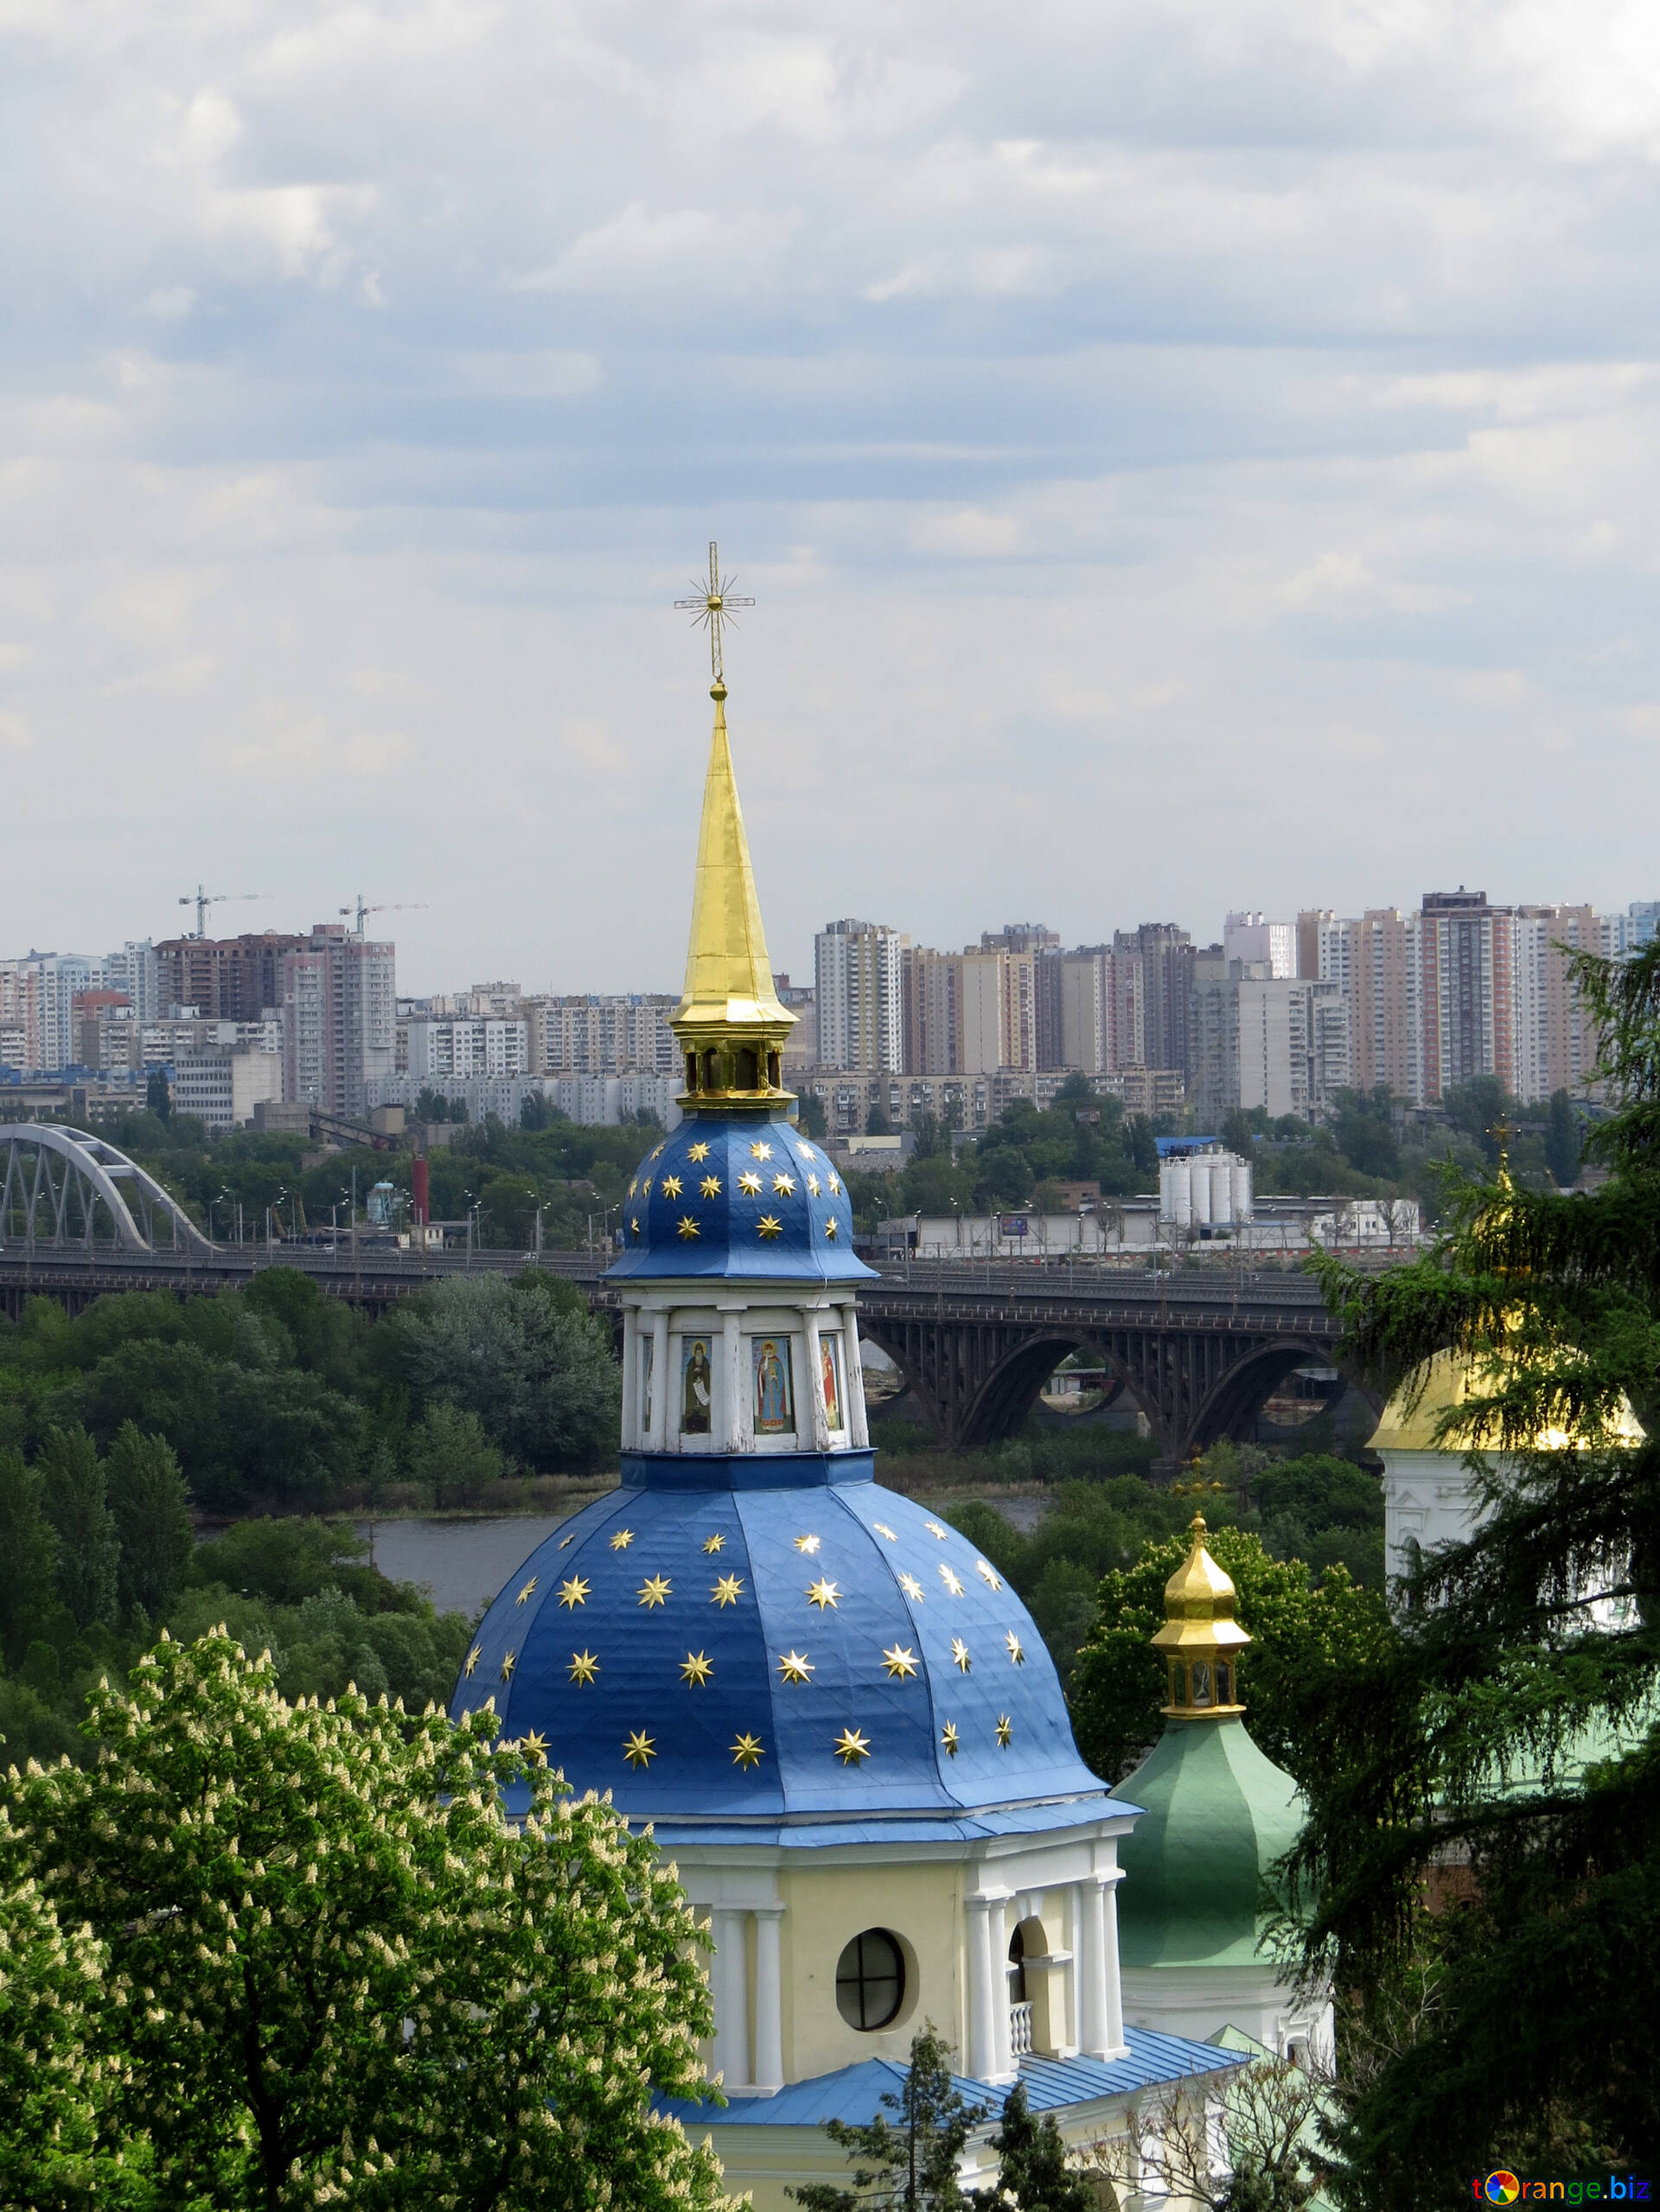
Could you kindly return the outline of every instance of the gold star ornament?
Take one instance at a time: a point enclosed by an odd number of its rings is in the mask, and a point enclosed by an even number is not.
[[[574,1576],[560,1584],[559,1603],[562,1607],[571,1608],[584,1603],[591,1586],[586,1580],[579,1576]]]
[[[683,1214],[677,1225],[677,1232],[681,1240],[690,1240],[700,1236],[700,1227],[691,1214]]]
[[[900,1586],[909,1598],[915,1603],[924,1603],[923,1593],[920,1583],[908,1573],[901,1573],[898,1578]]]
[[[878,1522],[872,1524],[876,1532],[890,1542],[897,1541],[896,1533],[884,1523]]]
[[[725,1548],[725,1536],[718,1532],[706,1539],[701,1548],[706,1554],[716,1554]]]
[[[833,1747],[838,1756],[845,1765],[859,1765],[870,1756],[871,1748],[869,1741],[860,1731],[850,1727],[844,1727]]]
[[[683,1185],[680,1178],[674,1175],[668,1175],[662,1177],[660,1188],[664,1197],[673,1200],[679,1198],[682,1195]]]
[[[793,1648],[786,1654],[779,1656],[778,1667],[784,1683],[805,1685],[814,1669],[808,1656],[798,1653]]]
[[[540,1759],[546,1764],[546,1738],[543,1732],[532,1729],[520,1740],[520,1749],[528,1756]]]
[[[996,1739],[999,1748],[1008,1748],[1012,1742],[1012,1730],[1011,1718],[1007,1714],[999,1715],[996,1725]]]
[[[739,1191],[749,1196],[759,1196],[762,1187],[760,1176],[752,1171],[745,1171],[737,1177]]]
[[[807,1178],[808,1188],[812,1196],[818,1197],[821,1195],[821,1187],[816,1175],[809,1173]]]
[[[750,1156],[757,1159],[765,1160],[771,1158],[771,1146],[763,1141],[752,1142],[750,1147]]]
[[[626,1761],[632,1768],[648,1768],[655,1752],[654,1740],[642,1730],[630,1732],[625,1740],[623,1750]]]
[[[713,1199],[720,1195],[721,1186],[718,1177],[712,1174],[703,1176],[699,1186],[700,1195],[706,1199]]]
[[[781,1172],[774,1175],[771,1187],[776,1194],[787,1196],[794,1194],[795,1187],[793,1177],[787,1173]]]
[[[712,1678],[713,1667],[703,1652],[687,1654],[680,1667],[681,1680],[690,1686],[705,1686]]]
[[[793,1539],[795,1548],[800,1552],[809,1554],[816,1553],[820,1546],[820,1538],[815,1533],[804,1533]]]
[[[964,1641],[959,1637],[952,1640],[951,1648],[953,1660],[958,1669],[966,1674],[970,1671],[971,1661],[969,1651]]]
[[[482,1647],[476,1644],[469,1653],[464,1667],[464,1675],[469,1678],[475,1673],[478,1661],[482,1654]]]
[[[634,1539],[634,1533],[631,1529],[622,1528],[616,1531],[610,1539],[610,1546],[613,1551],[619,1552],[626,1550],[631,1544]]]
[[[509,1648],[505,1654],[501,1663],[501,1678],[505,1684],[511,1681],[516,1661],[515,1654]]]
[[[923,1525],[926,1530],[939,1540],[942,1541],[947,1540],[948,1531],[935,1521],[930,1520],[925,1521]]]
[[[744,1579],[734,1575],[728,1575],[719,1578],[711,1590],[712,1601],[722,1608],[736,1603],[744,1587]]]
[[[895,1646],[884,1649],[883,1654],[886,1673],[891,1678],[902,1680],[916,1675],[918,1670],[914,1654],[909,1648],[902,1648],[896,1642]]]
[[[1020,1640],[1016,1631],[1011,1630],[1006,1633],[1006,1641],[1012,1662],[1018,1667],[1025,1664],[1025,1656]]]
[[[837,1241],[839,1234],[839,1222],[833,1217],[827,1220],[825,1226],[825,1234],[827,1240]]]
[[[954,1723],[948,1721],[944,1724],[941,1739],[942,1746],[950,1757],[954,1758],[958,1754],[960,1747],[959,1732]]]
[[[838,1601],[840,1586],[828,1580],[822,1578],[808,1586],[806,1592],[808,1601],[822,1611],[825,1608],[836,1609]]]
[[[688,1162],[693,1164],[700,1164],[708,1159],[711,1146],[706,1142],[699,1141],[688,1148],[687,1156]]]
[[[1002,1586],[1001,1579],[991,1566],[983,1559],[976,1559],[976,1571],[992,1590],[999,1590]]]
[[[562,1549],[566,1548],[577,1539],[573,1533],[561,1539],[558,1548]]]
[[[758,1235],[764,1240],[774,1240],[782,1234],[782,1222],[777,1217],[769,1214],[761,1218],[757,1225]]]
[[[740,1734],[731,1747],[734,1764],[744,1769],[749,1769],[758,1764],[764,1754],[760,1738],[751,1734],[744,1732]]]
[[[598,1670],[597,1656],[584,1648],[581,1653],[572,1653],[568,1670],[568,1678],[572,1683],[583,1686],[591,1686],[595,1682]]]
[[[963,1595],[963,1584],[947,1563],[941,1562],[938,1570],[941,1578],[949,1592],[954,1596]]]
[[[673,1589],[669,1578],[659,1576],[652,1576],[646,1578],[637,1592],[638,1603],[647,1610],[662,1606]]]
[[[514,1605],[520,1606],[525,1605],[538,1585],[538,1578],[533,1575],[517,1594]]]

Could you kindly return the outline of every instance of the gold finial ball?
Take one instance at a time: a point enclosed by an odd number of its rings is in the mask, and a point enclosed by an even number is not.
[[[1196,1511],[1190,1526],[1190,1530],[1197,1536],[1202,1536],[1207,1533],[1207,1525],[1201,1511]]]
[[[718,703],[724,703],[728,695],[727,689],[723,681],[718,679],[711,687],[711,698]]]

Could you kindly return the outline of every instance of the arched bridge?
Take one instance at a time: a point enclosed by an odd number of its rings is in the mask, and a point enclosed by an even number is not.
[[[1076,1348],[1093,1350],[1146,1418],[1163,1465],[1173,1468],[1210,1443],[1247,1427],[1265,1399],[1293,1369],[1312,1360],[1334,1361],[1343,1332],[1311,1278],[1291,1273],[1242,1278],[1205,1270],[1184,1277],[1093,1273],[1088,1278],[1027,1263],[997,1287],[975,1284],[967,1271],[943,1271],[929,1284],[888,1277],[860,1291],[860,1332],[894,1360],[942,1443],[974,1450],[1018,1431],[1058,1362]]]
[[[91,1132],[60,1125],[0,1124],[0,1250],[9,1253],[121,1253],[144,1256],[167,1250],[211,1253],[213,1246],[161,1184],[120,1151]]]

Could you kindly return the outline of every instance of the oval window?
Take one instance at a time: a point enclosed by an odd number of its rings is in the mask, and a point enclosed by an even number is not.
[[[898,1941],[884,1929],[875,1928],[863,1932],[846,1945],[837,1965],[836,1997],[839,2011],[850,2026],[863,2031],[877,2030],[889,2024],[899,2012],[904,1996],[904,1970]]]

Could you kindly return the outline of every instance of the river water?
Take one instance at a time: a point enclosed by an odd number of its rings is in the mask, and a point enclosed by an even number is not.
[[[391,1579],[427,1585],[439,1611],[456,1610],[472,1617],[481,1613],[521,1563],[561,1522],[561,1517],[526,1514],[475,1520],[389,1520],[376,1522],[374,1532],[374,1560],[380,1571]],[[368,1522],[360,1520],[357,1532],[366,1539],[371,1534]]]

